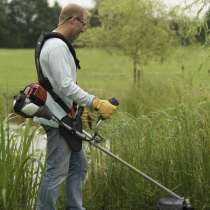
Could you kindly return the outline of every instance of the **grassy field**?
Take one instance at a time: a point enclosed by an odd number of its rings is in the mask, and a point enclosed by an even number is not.
[[[124,56],[108,53],[94,49],[83,49],[78,52],[83,67],[79,74],[79,84],[87,90],[99,96],[107,97],[114,96],[120,99],[121,104],[118,111],[109,122],[103,124],[101,131],[108,141],[104,142],[104,145],[109,145],[111,150],[127,161],[183,196],[189,197],[197,210],[210,210],[210,192],[209,188],[210,178],[210,75],[210,62],[208,58],[208,51],[198,46],[190,47],[173,49],[167,59],[163,63],[152,61],[144,67],[143,80],[140,88],[134,88],[132,84],[132,68],[131,61]],[[155,210],[157,199],[168,195],[114,161],[92,148],[85,147],[89,160],[89,169],[84,198],[87,209],[98,210]],[[0,84],[2,96],[10,99],[14,93],[28,83],[36,80],[32,50],[0,50]],[[0,182],[0,192],[2,184],[4,191],[0,193],[0,207],[8,205],[5,195],[15,196],[14,205],[10,210],[16,209],[15,205],[25,205],[25,210],[29,206],[33,206],[34,198],[28,198],[24,193],[19,203],[20,192],[13,189],[10,193],[11,179],[6,174],[8,186],[6,186],[4,181]],[[14,136],[7,133],[9,129],[4,129],[3,123],[0,135],[0,164],[0,170],[4,170],[6,162],[2,158],[14,151],[13,144],[9,144],[4,140]],[[24,163],[28,156],[26,150],[21,160],[18,153],[7,157]],[[29,126],[21,127],[24,139],[30,131]],[[28,177],[28,183],[32,185],[33,169]],[[23,183],[17,182],[24,189],[30,189]],[[14,171],[14,165],[10,165],[8,172]],[[62,210],[62,196],[59,205]],[[6,107],[11,106],[8,99]],[[27,141],[26,146],[31,143]],[[33,195],[37,194],[33,190]]]
[[[129,69],[131,68],[129,60],[125,57],[122,57],[108,54],[105,52],[97,50],[87,50],[79,50],[78,54],[81,60],[81,64],[82,68],[79,72],[79,78],[78,82],[83,87],[91,92],[96,93],[105,92],[106,88],[109,90],[119,90],[123,87],[127,87],[131,79],[131,75]],[[1,91],[5,93],[10,93],[20,89],[25,85],[33,81],[36,81],[36,70],[35,70],[33,50],[0,50],[0,83]]]
[[[79,72],[78,81],[81,86],[92,93],[102,95],[110,95],[108,92],[114,93],[122,95],[124,91],[130,87],[132,83],[132,67],[131,60],[125,56],[121,56],[113,52],[113,54],[95,49],[82,49],[78,51],[78,56],[80,59],[82,68]],[[172,49],[169,55],[162,63],[158,62],[150,61],[144,67],[143,78],[148,81],[152,81],[156,80],[164,82],[168,80],[172,80],[181,77],[193,82],[200,86],[209,86],[210,82],[210,59],[206,58],[208,54],[207,50],[197,46],[193,46],[188,48],[182,48]],[[36,81],[36,73],[34,61],[34,50],[14,50],[0,49],[0,89],[1,93],[13,93],[32,81]]]
[[[157,103],[155,95],[159,95],[163,102],[166,100],[168,104],[173,103],[174,94],[186,89],[183,85],[194,87],[195,91],[203,90],[208,91],[210,87],[210,60],[208,57],[210,54],[207,49],[205,49],[199,46],[191,46],[189,47],[172,49],[167,58],[164,59],[163,62],[149,60],[148,64],[144,66],[142,76],[143,80],[140,84],[148,89],[151,88],[150,93],[145,92],[150,98],[150,102],[142,103],[142,105],[149,103]],[[82,68],[78,74],[78,82],[81,87],[87,91],[100,97],[110,98],[114,96],[121,100],[127,99],[132,100],[129,96],[133,94],[132,78],[132,63],[129,58],[113,52],[112,54],[101,50],[93,49],[78,49],[78,57],[80,58]],[[32,82],[37,81],[34,60],[34,50],[16,50],[0,49],[0,112],[11,112],[11,99],[16,93],[26,85]],[[164,95],[166,86],[171,89],[171,93]]]
[[[111,55],[110,53],[95,49],[78,49],[78,56],[80,59],[82,68],[79,72],[78,77],[78,84],[87,91],[100,97],[110,97],[114,96],[120,99],[127,97],[129,93],[126,91],[132,89],[132,62],[128,57],[120,55],[114,52]],[[199,88],[205,88],[210,87],[210,59],[208,59],[208,51],[200,46],[193,46],[186,48],[182,48],[172,49],[167,58],[162,62],[149,60],[148,64],[144,66],[142,76],[145,82],[150,82],[152,86],[157,83],[161,83],[163,84],[170,83],[171,87],[178,84],[177,83],[182,82],[194,85]],[[7,109],[6,112],[10,112],[11,97],[26,85],[37,80],[34,59],[34,50],[28,49],[29,50],[0,49],[0,56],[0,110]]]

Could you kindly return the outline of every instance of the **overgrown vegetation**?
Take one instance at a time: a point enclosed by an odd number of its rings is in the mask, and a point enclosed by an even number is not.
[[[206,210],[210,209],[210,197],[208,185],[209,182],[210,168],[209,162],[210,158],[210,101],[209,94],[207,89],[199,89],[188,81],[180,78],[175,78],[173,85],[170,81],[160,82],[162,81],[145,82],[141,89],[131,89],[125,97],[121,99],[121,105],[120,109],[112,119],[104,123],[101,128],[101,132],[106,140],[103,145],[127,161],[181,195],[190,198],[195,208]],[[87,209],[100,210],[104,209],[109,210],[114,209],[121,210],[125,210],[129,209],[133,210],[156,209],[156,202],[161,197],[168,197],[167,193],[163,192],[158,188],[143,179],[109,157],[86,145],[85,149],[87,153],[89,161],[89,169],[86,183],[84,199]],[[28,123],[20,125],[17,129],[12,130],[10,124],[2,122],[0,143],[1,170],[5,172],[1,174],[1,194],[0,205],[4,210],[13,209],[33,209],[41,173],[42,170],[40,162],[41,158],[40,153],[30,150],[31,140],[37,130]],[[63,210],[63,198],[62,196],[59,205],[59,209]],[[12,195],[12,203],[9,201]]]
[[[43,157],[42,152],[35,150],[32,140],[33,140],[34,136],[38,134],[37,128],[32,126],[28,121],[19,125],[9,122],[13,119],[6,119],[0,118],[0,181],[0,210],[30,210],[34,209],[35,200],[40,181],[40,179],[43,169]]]
[[[209,162],[210,158],[210,106],[209,108],[210,99],[206,97],[209,94],[205,91],[192,88],[186,81],[178,85],[171,87],[171,83],[144,84],[142,88],[135,91],[132,89],[128,97],[122,103],[127,105],[123,112],[119,113],[109,122],[105,123],[102,129],[104,136],[110,141],[106,141],[105,145],[109,145],[110,149],[121,157],[181,195],[190,198],[195,208],[196,209],[210,209],[210,197],[208,185],[209,181],[210,166]],[[95,150],[91,149],[89,153],[91,162],[89,172],[86,189],[86,204],[89,209],[99,210],[104,209],[133,210],[156,209],[156,202],[161,197],[168,197],[167,193],[163,192],[152,184],[146,181],[117,162]]]

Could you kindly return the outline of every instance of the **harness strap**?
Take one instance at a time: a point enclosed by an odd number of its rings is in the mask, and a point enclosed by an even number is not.
[[[77,58],[76,53],[73,47],[69,41],[62,35],[60,33],[54,32],[46,33],[46,32],[41,34],[37,42],[35,50],[35,61],[38,79],[39,83],[49,92],[52,97],[63,109],[66,113],[71,113],[69,114],[73,115],[74,110],[69,108],[66,104],[53,90],[53,88],[48,79],[48,78],[43,75],[43,72],[40,63],[40,56],[41,50],[46,40],[47,40],[51,38],[58,38],[64,41],[67,45],[73,57],[77,68],[80,69],[80,66],[79,61]]]

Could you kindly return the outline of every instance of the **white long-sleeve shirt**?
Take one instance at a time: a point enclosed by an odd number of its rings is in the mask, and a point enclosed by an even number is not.
[[[44,76],[47,77],[51,84],[55,93],[65,102],[67,106],[72,107],[73,101],[82,106],[91,106],[94,96],[86,92],[82,89],[76,84],[77,76],[77,71],[74,59],[68,47],[65,42],[58,38],[51,38],[45,42],[42,48],[40,56],[40,63]],[[46,104],[53,114],[54,113],[61,120],[66,114],[64,110],[56,103],[52,97],[48,93]],[[38,120],[41,124],[52,125],[45,120],[35,118],[36,123]]]

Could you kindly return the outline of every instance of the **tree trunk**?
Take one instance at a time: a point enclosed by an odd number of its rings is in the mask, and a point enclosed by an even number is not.
[[[140,85],[140,81],[142,78],[142,72],[141,68],[137,61],[138,60],[134,58],[133,61],[133,82],[135,86],[139,86]],[[140,68],[138,68],[139,66]]]
[[[133,82],[135,86],[137,82],[137,61],[134,57],[133,62]]]
[[[141,74],[141,69],[138,69],[137,74],[137,85],[140,86]]]

